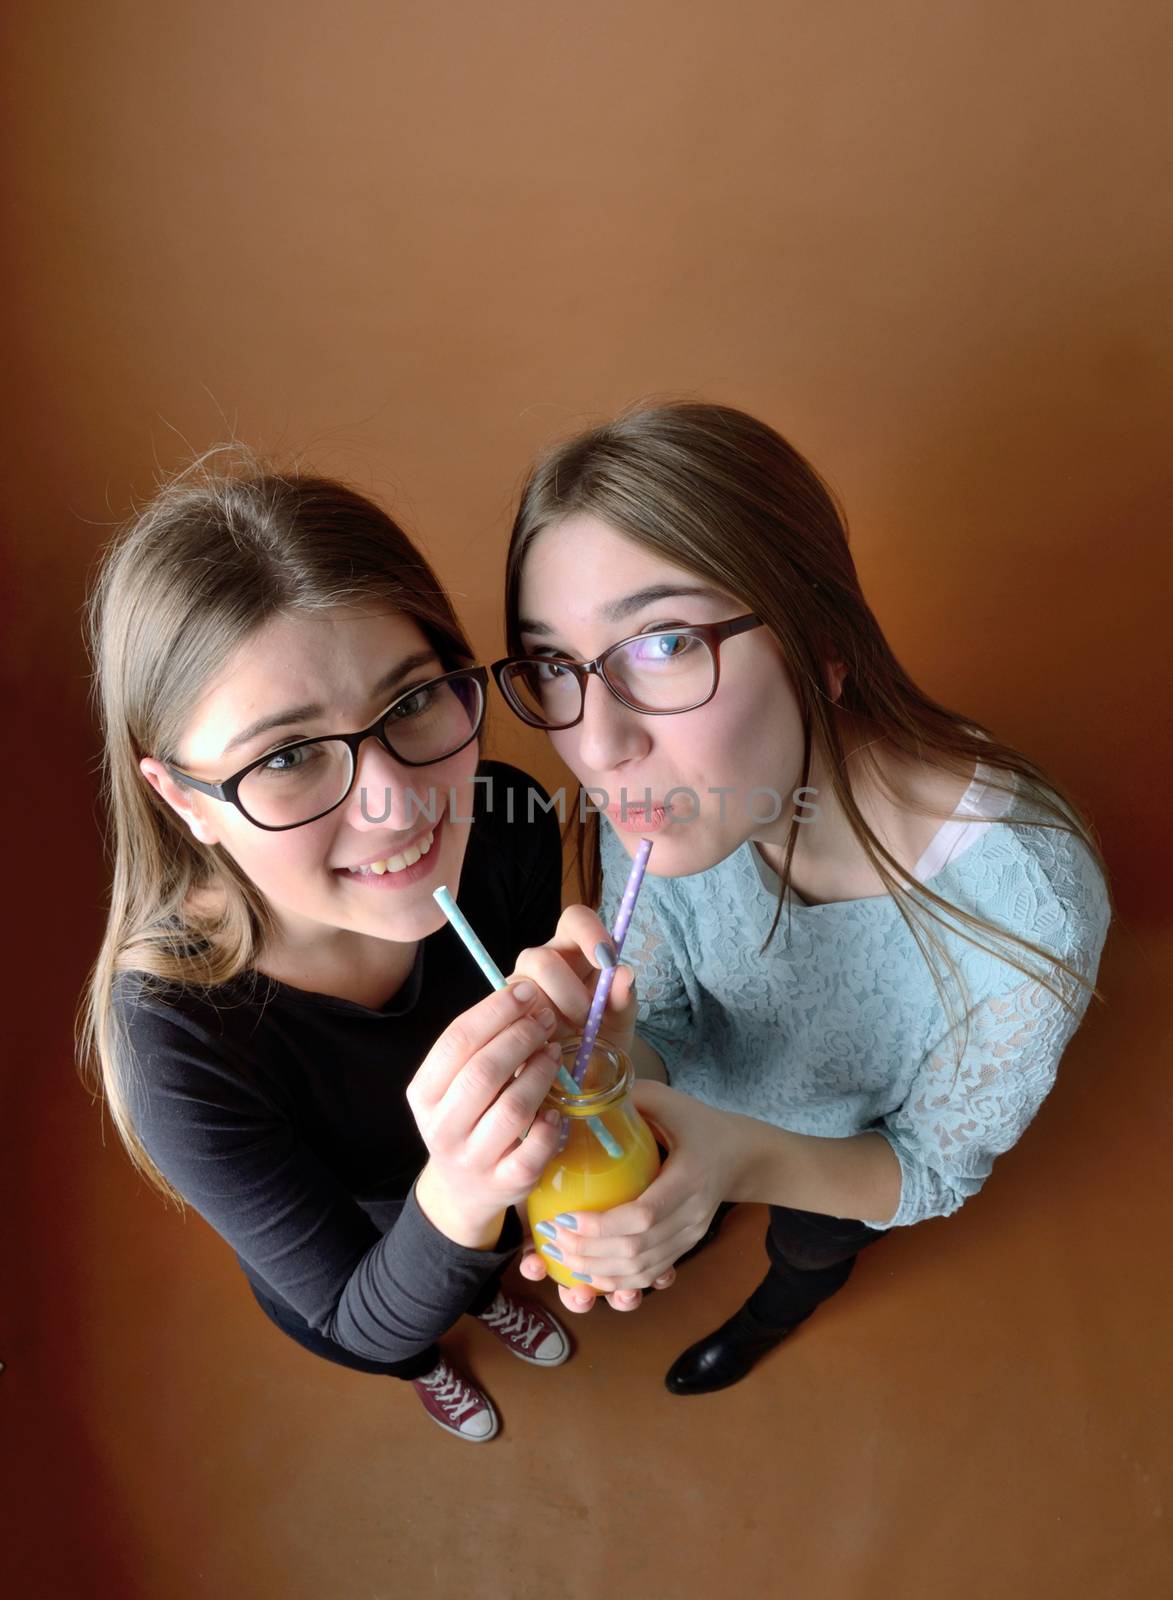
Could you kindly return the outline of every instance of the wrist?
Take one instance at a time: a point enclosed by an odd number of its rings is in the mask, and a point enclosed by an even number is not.
[[[780,1132],[753,1118],[726,1112],[730,1128],[724,1199],[736,1202],[759,1202],[766,1192],[777,1186],[778,1147],[770,1135]]]
[[[457,1245],[473,1250],[490,1251],[495,1247],[500,1236],[506,1215],[506,1208],[482,1204],[470,1204],[467,1198],[453,1191],[443,1172],[433,1161],[429,1161],[419,1175],[415,1187],[416,1203],[431,1225]]]

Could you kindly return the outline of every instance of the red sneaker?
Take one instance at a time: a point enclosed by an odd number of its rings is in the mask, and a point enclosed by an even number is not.
[[[498,1417],[488,1397],[442,1359],[432,1372],[412,1383],[427,1413],[442,1428],[467,1442],[487,1442],[497,1435],[499,1427]]]
[[[567,1335],[556,1319],[539,1303],[514,1300],[499,1290],[492,1306],[477,1318],[499,1337],[515,1356],[530,1363],[548,1367],[558,1366],[567,1360],[570,1354],[570,1345]]]

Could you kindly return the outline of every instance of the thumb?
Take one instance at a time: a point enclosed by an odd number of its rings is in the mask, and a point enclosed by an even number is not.
[[[622,962],[616,969],[608,1001],[608,1010],[617,1013],[625,1022],[630,1018],[634,1022],[634,1014],[637,1003],[635,968]]]
[[[518,1266],[519,1273],[529,1281],[538,1282],[547,1277],[547,1269],[545,1263],[534,1247],[531,1245],[523,1251]]]
[[[671,1149],[676,1142],[674,1114],[679,1093],[658,1080],[649,1078],[636,1078],[630,1094],[638,1111],[660,1136],[662,1143]]]

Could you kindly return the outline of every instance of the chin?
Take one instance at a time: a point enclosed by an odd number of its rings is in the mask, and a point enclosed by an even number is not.
[[[723,839],[715,838],[702,829],[684,825],[674,834],[655,838],[647,872],[657,877],[676,878],[696,875],[709,870],[736,852],[744,841],[738,837]]]

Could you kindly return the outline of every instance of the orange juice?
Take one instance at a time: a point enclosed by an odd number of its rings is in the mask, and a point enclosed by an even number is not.
[[[565,1142],[546,1168],[526,1203],[531,1232],[537,1223],[565,1212],[606,1210],[639,1197],[657,1174],[660,1163],[655,1138],[629,1098],[633,1071],[627,1055],[599,1042],[592,1052],[580,1094],[573,1097],[556,1086],[551,1089],[545,1105],[562,1113]],[[546,1255],[541,1238],[535,1235],[534,1243],[541,1252],[552,1279],[568,1287],[576,1283],[566,1267]],[[618,1157],[608,1153],[590,1126],[596,1118],[623,1152]],[[577,1039],[563,1046],[563,1063],[570,1072],[577,1049]]]

